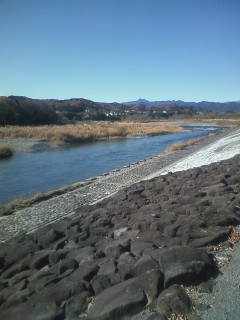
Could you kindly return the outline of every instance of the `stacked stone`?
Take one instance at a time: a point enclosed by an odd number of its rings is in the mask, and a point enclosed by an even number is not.
[[[240,157],[236,156],[232,159],[179,173],[169,174],[135,184],[93,206],[79,208],[73,216],[64,218],[29,235],[18,237],[2,245],[0,249],[0,319],[126,319],[146,308],[154,310],[146,319],[166,319],[174,314],[191,312],[191,301],[182,285],[191,285],[207,281],[217,274],[217,266],[209,251],[209,247],[227,240],[231,233],[232,227],[239,224],[240,184]]]

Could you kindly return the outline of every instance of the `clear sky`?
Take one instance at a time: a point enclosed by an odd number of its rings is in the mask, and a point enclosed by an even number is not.
[[[0,0],[0,96],[22,95],[34,98],[49,98],[64,99],[76,97],[106,102],[135,100],[141,97],[150,100],[175,100],[179,99],[187,101],[227,101],[240,100],[240,0]]]

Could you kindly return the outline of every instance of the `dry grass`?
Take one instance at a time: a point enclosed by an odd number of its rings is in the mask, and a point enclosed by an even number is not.
[[[22,127],[18,126],[12,126],[0,127],[0,138],[34,138],[47,139],[57,144],[70,143],[78,143],[97,140],[106,139],[122,138],[127,136],[128,134],[141,133],[148,135],[154,135],[182,131],[182,127],[177,127],[169,126],[157,123],[115,122],[114,123],[108,122],[82,122],[77,124],[42,126],[33,127],[27,126]]]
[[[189,119],[186,121],[191,122],[196,122],[209,123],[219,125],[227,125],[240,126],[240,118],[231,118],[219,119],[209,118],[211,119],[205,118],[207,119],[192,119],[192,121],[189,120]]]
[[[4,144],[0,144],[0,158],[4,158],[9,157],[13,155],[13,153],[12,149]]]
[[[191,146],[199,142],[204,139],[204,137],[202,138],[197,138],[191,139],[187,142],[185,143],[179,142],[175,144],[174,144],[165,150],[166,153],[170,153],[174,152],[178,150],[181,150],[189,146]]]
[[[187,145],[186,143],[178,142],[180,143],[176,143],[171,146],[164,151],[167,153],[172,153],[178,150],[180,150],[184,149]]]

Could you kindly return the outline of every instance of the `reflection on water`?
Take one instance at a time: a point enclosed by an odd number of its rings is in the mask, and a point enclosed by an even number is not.
[[[172,144],[181,141],[186,141],[192,138],[207,135],[212,128],[204,128],[204,130],[194,130],[194,127],[192,131],[137,139],[131,139],[119,141],[108,141],[56,149],[35,153],[21,153],[15,154],[11,159],[0,161],[0,204],[4,204],[16,198],[27,197],[33,195],[38,192],[50,190],[54,189],[80,181],[123,166],[143,159],[162,152]]]

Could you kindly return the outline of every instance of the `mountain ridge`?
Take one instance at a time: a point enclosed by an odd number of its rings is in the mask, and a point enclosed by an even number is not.
[[[180,100],[167,100],[151,101],[141,98],[137,99],[139,100],[134,101],[122,102],[123,105],[130,106],[142,105],[148,107],[155,107],[165,105],[176,105],[180,107],[196,107],[201,109],[205,109],[206,111],[227,112],[240,112],[240,101],[217,102],[206,101],[194,102],[187,102]]]

